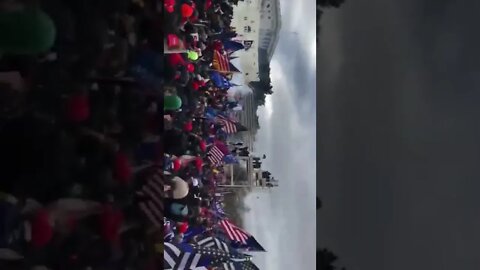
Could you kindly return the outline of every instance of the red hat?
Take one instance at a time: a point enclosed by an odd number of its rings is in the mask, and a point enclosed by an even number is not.
[[[195,80],[192,84],[192,88],[195,90],[198,90],[200,86],[200,84],[196,81]]]
[[[195,163],[195,167],[196,165],[197,170],[201,171],[203,166],[203,161],[201,157],[197,157],[199,158],[196,158]]]
[[[189,132],[191,132],[193,129],[193,125],[192,121],[189,121],[185,123],[184,126],[184,131]]]
[[[181,43],[180,40],[177,35],[172,34],[168,34],[167,37],[167,46],[170,48],[177,48],[180,44]]]
[[[181,161],[178,159],[174,160],[173,161],[173,170],[175,171],[179,171],[181,167]]]
[[[89,118],[90,113],[90,109],[88,97],[85,95],[73,95],[67,100],[66,107],[66,111],[68,120],[75,122],[80,122],[84,121]]]
[[[39,248],[43,247],[48,244],[53,237],[53,228],[50,222],[50,216],[47,211],[43,209],[38,212],[35,216],[32,221],[31,228],[31,238],[32,244],[35,248]]]
[[[115,157],[114,170],[114,175],[116,179],[123,183],[125,183],[129,181],[131,177],[132,173],[132,170],[130,162],[126,154],[122,153],[123,152],[118,152]]]
[[[181,13],[183,18],[188,18],[192,16],[194,12],[194,11],[193,7],[187,4],[182,4],[181,7]]]
[[[203,140],[201,141],[200,141],[199,145],[201,150],[204,152],[206,151],[207,147],[207,145],[205,141]]]
[[[187,232],[188,228],[189,228],[188,223],[184,222],[182,224],[181,222],[179,226],[178,227],[178,232],[183,234]]]
[[[119,233],[121,226],[123,222],[123,215],[119,210],[115,209],[110,205],[105,205],[102,213],[99,217],[100,229],[102,237],[109,242],[113,243],[119,240]]]
[[[193,64],[189,63],[188,65],[187,63],[187,71],[193,73],[195,70],[195,66]]]
[[[165,0],[164,2],[164,6],[167,12],[172,13],[174,12],[175,0]]]
[[[205,5],[205,9],[209,9],[212,5],[212,3],[213,5],[212,0],[206,0]]]
[[[181,54],[170,54],[169,57],[169,62],[172,67],[176,67],[177,65],[181,65],[185,64],[185,60],[183,58]]]

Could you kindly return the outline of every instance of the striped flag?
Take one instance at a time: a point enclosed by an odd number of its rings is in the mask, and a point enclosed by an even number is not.
[[[248,262],[236,262],[224,263],[222,266],[223,270],[259,270],[259,269],[255,264],[250,261],[246,261]]]
[[[224,242],[217,238],[213,237],[209,236],[211,237],[207,237],[197,242],[197,245],[201,247],[208,248],[215,248],[228,253],[230,252],[230,248],[227,243]]]
[[[228,56],[224,56],[217,50],[214,51],[213,62],[213,68],[220,72],[228,72],[230,71],[229,64],[229,60]]]
[[[237,124],[228,118],[222,115],[217,115],[216,120],[216,122],[222,125],[223,125],[222,129],[225,133],[229,134],[233,134],[237,132]]]
[[[202,254],[195,252],[195,250],[188,248],[188,245],[178,245],[170,243],[164,243],[164,262],[163,269],[179,270],[192,269],[203,266],[207,266],[209,262],[205,263],[205,261],[202,262]]]
[[[242,229],[238,227],[226,219],[220,221],[220,225],[225,232],[226,232],[227,236],[230,240],[238,242],[243,244],[247,244],[247,238],[248,240],[251,235],[249,233]]]
[[[225,155],[220,149],[218,146],[213,146],[209,151],[207,154],[208,157],[206,158],[213,164],[219,164],[223,159]]]
[[[163,188],[164,184],[161,168],[157,168],[152,171],[147,178],[146,182],[135,192],[138,197],[138,205],[141,211],[145,214],[148,219],[155,227],[160,228],[164,225],[164,214],[163,216],[164,207],[163,200],[164,196],[164,192]]]
[[[246,244],[238,242],[232,241],[229,245],[235,249],[240,249],[245,250],[251,252],[266,252],[265,248],[252,236],[251,236],[246,240]]]
[[[195,246],[188,244],[182,244],[164,243],[164,269],[177,270],[195,269],[201,267],[221,265],[224,263],[233,262],[246,262],[251,260],[252,256],[236,252],[227,252],[214,248]]]
[[[222,266],[222,270],[237,270],[237,269],[234,262],[229,262],[231,263],[223,263]]]
[[[214,69],[219,72],[224,73],[241,73],[229,60],[229,56],[227,55],[223,55],[217,50],[215,50],[214,53],[213,58],[213,62],[212,64]]]
[[[238,252],[234,251],[227,252],[211,247],[213,248],[194,246],[195,251],[209,258],[210,260],[209,266],[213,266],[222,265],[223,263],[232,262],[247,262],[251,260],[252,256]]]

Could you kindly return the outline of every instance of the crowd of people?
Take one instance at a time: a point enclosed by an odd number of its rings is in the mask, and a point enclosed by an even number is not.
[[[231,117],[231,111],[238,107],[238,100],[228,94],[232,72],[238,71],[229,61],[230,52],[241,49],[241,44],[230,40],[237,35],[231,25],[235,0],[132,0],[84,1],[50,0],[40,1],[0,0],[0,153],[2,157],[0,187],[0,269],[60,269],[159,269],[166,266],[163,254],[167,243],[197,243],[201,237],[216,235],[223,213],[216,187],[225,177],[223,164],[236,162],[236,155],[245,153],[247,149],[227,143],[228,136],[245,129]],[[222,269],[221,264],[210,267]]]
[[[250,156],[249,149],[240,142],[232,143],[231,135],[247,130],[236,120],[235,112],[241,109],[240,96],[231,93],[229,89],[236,85],[231,81],[235,73],[240,72],[231,62],[233,53],[246,47],[240,42],[235,41],[237,34],[232,25],[234,6],[238,1],[226,0],[198,1],[182,1],[175,6],[171,0],[172,6],[166,6],[165,26],[165,73],[163,151],[164,215],[164,269],[207,267],[203,269],[238,270],[259,269],[251,261],[251,256],[245,254],[243,250],[258,251],[265,251],[263,247],[248,233],[231,222],[223,209],[222,195],[218,187],[226,181],[225,164],[238,163],[238,156]],[[180,251],[196,255],[201,263],[186,255],[179,256]],[[153,210],[150,218],[154,219]]]
[[[165,241],[177,243],[196,243],[200,239],[196,236],[215,235],[220,230],[219,221],[223,216],[222,198],[216,187],[225,181],[224,164],[237,163],[237,155],[248,155],[248,149],[241,143],[230,143],[228,139],[230,135],[247,130],[235,120],[235,111],[239,106],[239,97],[228,93],[229,88],[235,85],[231,82],[232,74],[239,71],[230,61],[232,53],[243,48],[242,44],[231,40],[238,36],[231,24],[233,17],[233,6],[238,1],[223,1],[183,1],[178,10],[172,9],[166,12],[166,45],[164,127],[163,140],[164,144],[165,198],[164,202],[165,216]],[[197,235],[200,230],[205,233]]]

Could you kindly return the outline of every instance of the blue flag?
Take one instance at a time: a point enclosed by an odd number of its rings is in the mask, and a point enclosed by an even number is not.
[[[189,227],[187,231],[185,233],[183,238],[184,242],[189,242],[194,237],[203,234],[206,230],[204,227],[200,226],[196,226],[192,227]]]
[[[229,155],[224,156],[223,161],[227,164],[238,164],[239,162],[233,155],[229,154]]]
[[[219,112],[211,107],[207,107],[205,111],[205,116],[208,120],[213,121],[216,117],[218,113]]]
[[[234,52],[245,48],[243,44],[238,42],[229,40],[225,40],[223,43],[224,47],[225,50],[229,52]]]
[[[210,74],[210,78],[216,87],[224,89],[228,89],[232,86],[228,79],[226,78],[218,72],[214,71],[213,70]]]
[[[226,214],[221,204],[222,203],[216,200],[215,201],[213,205],[213,210],[216,214],[218,216],[222,218],[225,218],[226,216]]]

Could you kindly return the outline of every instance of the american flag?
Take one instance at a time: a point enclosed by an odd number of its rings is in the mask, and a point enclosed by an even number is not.
[[[163,189],[164,183],[162,175],[162,172],[160,168],[155,168],[148,176],[145,183],[135,192],[138,197],[138,205],[141,211],[145,214],[148,219],[155,227],[160,228],[164,225],[164,217],[163,213],[164,207],[163,201],[164,195],[164,191]]]
[[[223,263],[234,262],[247,262],[251,260],[252,256],[234,251],[227,252],[211,247],[213,248],[194,246],[195,251],[205,256],[208,256],[210,260],[211,258],[209,265],[212,266],[222,265]]]
[[[229,134],[233,134],[237,132],[237,124],[233,121],[224,116],[220,115],[218,115],[216,119],[217,123],[223,125],[222,129],[225,133]]]
[[[213,146],[209,151],[207,154],[208,157],[207,157],[209,161],[213,164],[219,164],[223,159],[225,155],[218,146]]]
[[[249,261],[247,262],[235,262],[225,263],[222,265],[222,269],[225,270],[259,270],[259,269],[256,265]]]
[[[249,233],[238,227],[226,219],[220,221],[220,225],[227,235],[230,240],[242,243],[243,244],[247,244],[247,238],[248,240],[251,235]]]

